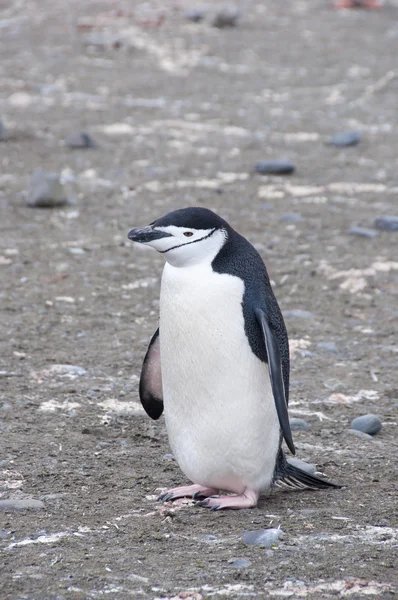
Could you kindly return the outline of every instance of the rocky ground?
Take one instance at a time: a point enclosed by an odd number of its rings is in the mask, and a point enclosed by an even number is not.
[[[0,87],[1,321],[0,484],[1,600],[45,600],[115,598],[314,598],[394,598],[398,592],[397,437],[397,332],[398,232],[377,217],[398,215],[398,133],[396,128],[398,7],[390,2],[380,11],[333,10],[327,0],[242,1],[237,26],[222,29],[211,26],[220,4],[207,5],[203,21],[192,23],[184,11],[199,6],[187,1],[140,4],[132,0],[1,0],[0,5]],[[185,482],[168,448],[164,420],[154,423],[142,411],[137,397],[141,361],[157,322],[161,258],[152,251],[130,244],[126,236],[131,227],[145,225],[173,208],[199,204],[214,209],[256,245],[265,260],[289,328],[292,356],[291,417],[303,419],[310,427],[293,432],[299,456],[345,488],[331,491],[274,492],[253,510],[212,513],[187,501],[161,505],[155,499],[160,490]],[[297,167],[291,176],[260,175],[253,170],[257,161],[287,159]],[[281,528],[285,534],[269,547],[245,545],[243,531]],[[380,418],[383,429],[373,437],[350,432],[352,418],[370,413]],[[348,148],[329,144],[331,134],[358,131],[360,142]],[[49,183],[42,172],[30,181],[35,168],[58,174]],[[86,131],[96,148],[72,148],[86,143]],[[56,206],[40,209],[40,197]]]

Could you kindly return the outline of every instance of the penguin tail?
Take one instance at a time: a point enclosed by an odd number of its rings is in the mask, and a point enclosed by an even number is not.
[[[333,488],[337,489],[343,487],[339,485],[321,478],[315,475],[309,474],[298,467],[286,462],[282,473],[280,473],[275,482],[275,485],[279,487],[294,489],[328,489]]]

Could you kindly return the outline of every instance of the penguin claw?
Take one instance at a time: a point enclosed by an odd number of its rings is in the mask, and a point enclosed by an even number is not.
[[[216,511],[220,509],[220,505],[218,504],[214,505],[210,508],[210,511]]]
[[[201,500],[195,503],[195,506],[203,507],[207,507],[208,503],[209,503],[209,499],[207,498],[203,500]]]
[[[165,492],[167,493],[162,494],[157,497],[157,500],[162,502],[164,503],[168,501],[173,499],[173,494],[171,493]]]

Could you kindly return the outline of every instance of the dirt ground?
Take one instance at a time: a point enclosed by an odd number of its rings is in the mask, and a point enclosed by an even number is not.
[[[398,593],[397,436],[397,345],[398,233],[381,231],[372,239],[348,233],[353,225],[372,227],[376,216],[397,214],[398,179],[397,78],[398,6],[390,2],[381,11],[334,11],[327,0],[242,1],[238,27],[218,30],[208,22],[218,3],[209,4],[206,20],[196,25],[185,20],[184,11],[193,2],[163,2],[140,5],[132,0],[0,0],[0,117],[9,135],[0,145],[1,400],[0,405],[0,500],[39,500],[38,509],[0,510],[0,600],[31,600],[155,598],[394,598]],[[283,311],[309,311],[308,315],[286,313],[292,351],[291,416],[306,419],[311,429],[294,433],[298,456],[345,488],[334,491],[274,492],[253,510],[213,513],[187,502],[159,505],[156,493],[185,481],[169,451],[164,421],[152,422],[139,407],[138,382],[144,352],[157,323],[161,258],[155,252],[132,244],[126,238],[131,227],[145,225],[174,208],[194,205],[211,207],[256,245],[265,260]],[[61,208],[43,209],[26,207],[29,178],[36,167],[59,173],[72,204]],[[243,545],[242,531],[280,526],[286,534],[270,549]],[[296,173],[286,178],[257,176],[252,168],[258,160],[283,158],[295,162]],[[384,422],[381,432],[372,439],[359,438],[348,431],[352,418],[373,412]],[[353,148],[336,148],[327,144],[330,135],[347,129],[361,132],[361,142]],[[87,131],[97,143],[97,149],[70,149],[63,140],[74,131]]]

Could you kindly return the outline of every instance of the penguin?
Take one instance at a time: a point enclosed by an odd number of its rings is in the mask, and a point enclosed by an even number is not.
[[[212,510],[254,508],[262,492],[267,492],[275,485],[303,488],[330,488],[338,486],[304,471],[288,462],[282,447],[283,439],[292,454],[296,454],[288,416],[289,374],[289,354],[288,337],[281,311],[272,289],[264,262],[254,247],[222,218],[207,208],[189,207],[171,212],[146,227],[132,229],[127,236],[130,240],[153,247],[166,259],[161,281],[159,329],[153,335],[143,362],[139,388],[140,399],[145,412],[155,421],[164,413],[169,442],[175,459],[191,485],[174,488],[159,496],[160,501],[171,501],[183,497],[193,497],[198,505]]]

